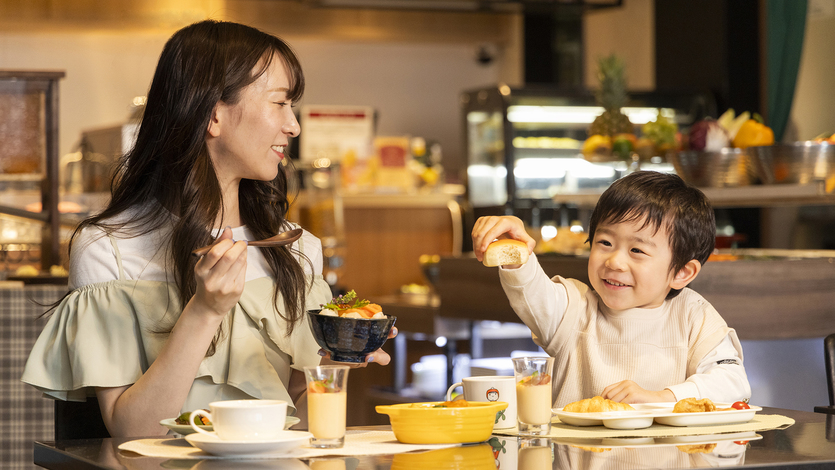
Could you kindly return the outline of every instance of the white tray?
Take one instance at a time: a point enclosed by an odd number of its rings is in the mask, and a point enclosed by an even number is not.
[[[672,426],[702,426],[744,423],[750,421],[758,411],[763,409],[758,406],[750,406],[750,409],[739,410],[733,409],[721,411],[685,413],[673,413],[671,409],[668,413],[656,414],[655,419],[656,423]],[[730,408],[731,404],[727,403],[715,403],[717,409],[722,408]]]
[[[551,410],[565,424],[576,426],[597,426],[601,425],[613,429],[640,429],[648,427],[655,423],[672,426],[703,426],[742,423],[750,421],[762,407],[753,406],[745,410],[738,410],[734,409],[723,411],[684,413],[676,413],[672,411],[675,403],[652,403],[648,404],[633,404],[635,410],[610,412],[586,413],[567,412],[560,408]],[[717,408],[730,408],[730,403],[715,403]]]

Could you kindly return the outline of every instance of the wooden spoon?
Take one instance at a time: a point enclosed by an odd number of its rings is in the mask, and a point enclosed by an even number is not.
[[[292,243],[299,239],[302,235],[303,231],[302,229],[295,229],[280,233],[267,239],[255,241],[249,241],[247,245],[257,247],[267,247],[287,245]],[[191,253],[195,256],[199,257],[205,255],[215,245],[213,244],[196,249]]]

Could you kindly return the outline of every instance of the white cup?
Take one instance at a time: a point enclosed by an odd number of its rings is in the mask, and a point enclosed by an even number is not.
[[[464,391],[464,397],[467,401],[486,402],[502,401],[508,403],[508,407],[504,410],[497,413],[494,429],[512,428],[516,426],[517,416],[517,407],[515,381],[514,376],[476,376],[465,378],[449,387],[446,394],[446,400],[450,401],[452,392],[457,386],[462,386]]]
[[[202,429],[195,424],[195,417],[200,416],[205,416],[211,421],[214,432],[220,440],[233,441],[267,441],[275,439],[282,433],[285,424],[287,408],[287,402],[280,400],[229,400],[209,403],[210,412],[199,410],[191,412],[189,419],[190,425],[198,432],[206,434],[213,434]]]

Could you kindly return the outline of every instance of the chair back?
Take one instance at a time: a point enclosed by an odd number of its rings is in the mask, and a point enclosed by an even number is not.
[[[55,440],[106,438],[110,437],[102,418],[97,397],[88,397],[86,402],[78,402],[55,400]]]
[[[824,341],[825,366],[827,379],[829,403],[830,407],[835,406],[835,333],[834,333],[827,336]]]

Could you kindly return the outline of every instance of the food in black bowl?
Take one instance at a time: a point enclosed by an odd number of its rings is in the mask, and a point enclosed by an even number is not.
[[[365,300],[356,300],[356,294],[352,291],[347,294],[336,298],[318,310],[309,310],[307,314],[311,329],[316,340],[320,347],[331,354],[331,359],[340,362],[359,363],[364,362],[366,355],[380,348],[385,342],[396,320],[394,316],[385,315],[380,307]]]

